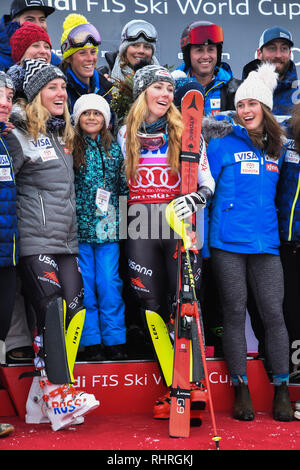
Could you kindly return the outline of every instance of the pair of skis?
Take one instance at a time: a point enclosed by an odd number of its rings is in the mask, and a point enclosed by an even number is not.
[[[174,437],[189,437],[190,431],[191,387],[191,376],[193,382],[199,383],[204,378],[208,397],[208,401],[212,422],[214,435],[213,439],[218,450],[220,438],[217,433],[211,393],[206,361],[203,329],[201,319],[201,308],[196,296],[195,283],[191,257],[197,252],[195,230],[195,214],[188,220],[181,221],[177,218],[171,201],[166,210],[166,217],[170,226],[180,237],[178,245],[178,288],[175,321],[173,367],[169,428],[169,436]],[[184,129],[182,138],[181,161],[181,193],[186,194],[197,191],[198,170],[201,148],[201,134],[204,100],[202,93],[198,90],[190,89],[183,97],[181,103],[181,111],[184,124]]]

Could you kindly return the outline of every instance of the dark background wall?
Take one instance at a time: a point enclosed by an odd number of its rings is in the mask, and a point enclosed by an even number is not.
[[[229,63],[236,77],[240,78],[243,66],[255,57],[255,52],[258,45],[259,38],[264,29],[276,25],[281,25],[287,28],[293,35],[295,45],[293,49],[293,59],[297,66],[298,74],[300,78],[300,2],[279,0],[209,0],[64,0],[48,0],[48,5],[56,7],[56,12],[48,17],[48,30],[51,37],[54,49],[60,55],[60,40],[63,29],[63,21],[70,12],[82,14],[99,29],[102,39],[98,65],[106,63],[103,55],[105,51],[118,49],[122,27],[131,19],[143,19],[152,23],[158,29],[159,37],[156,56],[162,65],[177,66],[181,62],[179,42],[181,34],[186,25],[195,20],[203,20],[217,23],[223,27],[225,40],[223,50],[223,60]],[[9,12],[10,0],[0,0],[0,16]]]

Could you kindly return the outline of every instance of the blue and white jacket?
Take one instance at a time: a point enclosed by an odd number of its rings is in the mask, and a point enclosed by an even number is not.
[[[234,110],[234,96],[237,89],[241,82],[240,80],[234,78],[230,66],[226,63],[222,62],[220,66],[215,68],[215,76],[211,83],[207,85],[203,91],[205,100],[204,109],[204,113],[207,115],[211,114],[214,115],[221,111]],[[176,85],[174,99],[176,105],[180,105],[181,91],[184,95],[184,88],[180,90],[181,87],[193,81],[197,81],[196,77],[192,76],[190,69],[186,69],[184,62],[176,69],[182,71],[186,74],[186,78],[181,78],[176,81]]]
[[[69,102],[69,109],[71,114],[72,114],[75,102],[82,95],[90,93],[94,93],[104,97],[109,104],[111,100],[112,83],[105,78],[106,77],[95,68],[91,81],[90,85],[83,83],[75,74],[69,66],[64,72],[64,73],[67,78],[67,90]]]
[[[275,203],[276,188],[283,159],[284,152],[278,161],[271,158],[258,148],[254,147],[245,128],[231,121],[232,129],[226,137],[211,139],[207,149],[208,158],[212,175],[216,183],[216,188],[210,211],[209,246],[231,252],[251,254],[267,253],[278,255],[280,243],[278,225],[277,211]]]
[[[0,267],[15,266],[18,261],[18,234],[17,225],[16,202],[16,184],[13,166],[8,145],[5,139],[1,133],[5,128],[5,124],[0,122],[0,229]]]

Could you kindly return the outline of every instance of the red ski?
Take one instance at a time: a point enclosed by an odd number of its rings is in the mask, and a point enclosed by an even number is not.
[[[178,281],[177,304],[175,323],[174,355],[169,428],[169,436],[174,437],[189,437],[190,433],[191,401],[191,382],[200,382],[201,378],[205,379],[211,413],[213,413],[212,403],[207,371],[202,327],[201,322],[201,309],[196,296],[194,276],[191,262],[190,253],[197,253],[195,229],[195,213],[190,221],[177,221],[172,210],[172,203],[167,207],[166,216],[171,226],[181,237],[178,247]],[[182,138],[181,158],[181,194],[186,194],[197,191],[197,185],[198,169],[201,151],[201,134],[204,100],[202,93],[198,90],[192,88],[183,97],[181,103],[181,110],[184,123],[184,130]],[[201,355],[203,369],[199,370],[191,366],[192,354],[194,350],[198,351],[197,361],[192,362],[200,362],[199,351]],[[215,433],[214,439],[218,448],[219,438],[216,434],[214,416],[213,417],[213,425]]]

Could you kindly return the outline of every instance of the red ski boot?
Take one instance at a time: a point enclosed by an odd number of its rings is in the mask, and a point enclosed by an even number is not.
[[[191,426],[200,426],[202,422],[202,416],[201,411],[205,409],[207,401],[207,392],[204,385],[201,383],[197,385],[193,383],[191,385],[191,409],[190,420]],[[171,401],[170,394],[169,390],[165,395],[159,398],[156,402],[154,406],[154,419],[169,419],[170,413],[170,405]]]

